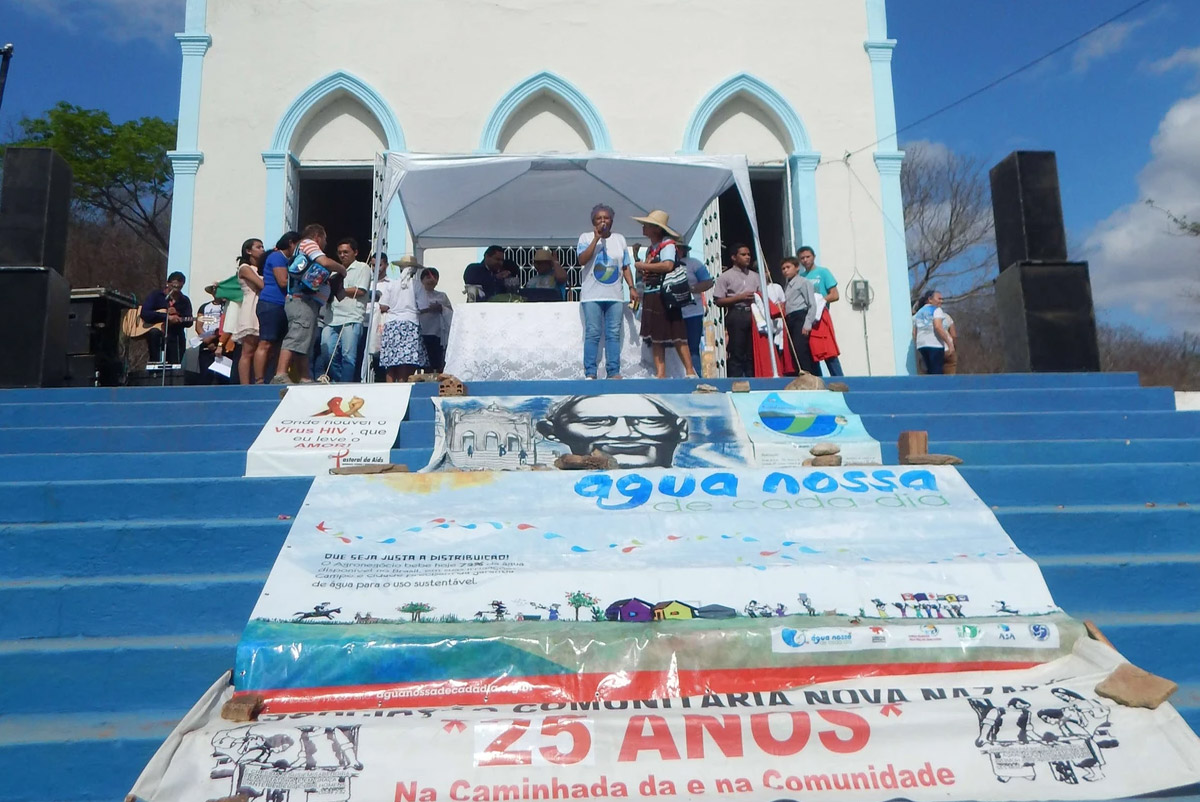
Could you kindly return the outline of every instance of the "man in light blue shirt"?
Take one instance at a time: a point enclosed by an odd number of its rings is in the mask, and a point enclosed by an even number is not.
[[[827,307],[820,319],[810,334],[810,344],[814,361],[824,363],[829,375],[840,377],[843,373],[839,358],[840,354],[833,328],[828,306],[840,298],[836,279],[829,269],[815,265],[815,252],[809,246],[802,246],[797,253],[797,257],[805,273],[803,274],[813,285],[814,291],[824,297]]]

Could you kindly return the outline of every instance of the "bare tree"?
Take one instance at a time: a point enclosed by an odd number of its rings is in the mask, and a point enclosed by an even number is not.
[[[1186,216],[1178,216],[1169,209],[1160,206],[1152,199],[1147,199],[1145,202],[1148,206],[1164,214],[1175,227],[1177,234],[1185,236],[1200,237],[1200,222],[1191,220]]]
[[[911,297],[914,306],[924,291],[937,288],[948,298],[962,299],[976,295],[991,285],[990,273],[995,257],[994,230],[988,182],[982,165],[977,159],[957,154],[943,146],[927,142],[912,142],[904,146],[906,154],[901,175]]]

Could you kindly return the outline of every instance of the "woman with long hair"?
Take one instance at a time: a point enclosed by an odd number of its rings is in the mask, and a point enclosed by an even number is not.
[[[255,383],[254,368],[254,358],[259,342],[259,326],[257,314],[258,297],[264,286],[262,271],[266,253],[261,239],[251,238],[244,242],[237,260],[237,276],[243,295],[236,321],[232,327],[232,341],[242,346],[238,364],[239,383],[244,385]]]
[[[943,300],[942,294],[936,290],[930,290],[921,297],[920,307],[912,317],[915,344],[917,351],[920,355],[927,374],[932,375],[944,374],[944,355],[954,352],[954,342],[944,324],[946,316],[941,308]]]
[[[680,308],[668,309],[662,299],[660,288],[664,277],[676,267],[676,253],[675,238],[679,237],[669,226],[669,216],[665,212],[656,210],[643,217],[632,218],[643,225],[643,233],[651,242],[645,261],[637,261],[637,246],[634,253],[635,261],[634,268],[642,276],[643,285],[640,333],[643,341],[651,347],[657,378],[666,378],[665,352],[669,344],[676,352],[688,378],[698,378],[693,366],[688,345],[687,330]]]

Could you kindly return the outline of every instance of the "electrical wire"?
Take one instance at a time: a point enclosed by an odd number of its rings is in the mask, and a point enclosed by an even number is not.
[[[992,89],[1065,50],[1142,7],[1147,5],[1155,0],[1140,0],[1071,39],[995,79],[981,87],[933,111],[918,119],[899,128],[894,132],[867,145],[847,153],[846,159],[875,147],[883,141],[897,136],[901,133],[926,122]]]

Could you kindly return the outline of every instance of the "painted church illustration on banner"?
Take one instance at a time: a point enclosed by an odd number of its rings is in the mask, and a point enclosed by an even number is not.
[[[183,60],[178,142],[171,156],[175,181],[169,269],[185,272],[192,294],[232,270],[223,256],[249,236],[273,243],[283,231],[317,221],[325,225],[332,241],[353,235],[366,253],[373,235],[377,154],[388,152],[459,153],[605,152],[646,155],[682,153],[745,154],[749,161],[764,258],[772,268],[803,243],[839,278],[842,301],[832,307],[847,374],[908,373],[911,319],[891,67],[895,42],[887,36],[885,0],[690,0],[680,3],[611,0],[602,4],[541,0],[345,0],[318,6],[289,0],[268,4],[230,0],[187,0],[185,32],[178,34]],[[733,189],[711,205],[692,245],[711,265],[725,258],[720,246],[749,239],[749,224]],[[476,248],[426,251],[424,262],[441,269],[441,289],[460,301],[463,268],[481,256]],[[400,204],[386,208],[391,259],[411,250]],[[868,281],[869,303],[851,305],[853,280]],[[589,228],[590,207],[579,209],[579,232]],[[523,266],[538,242],[513,254]]]

